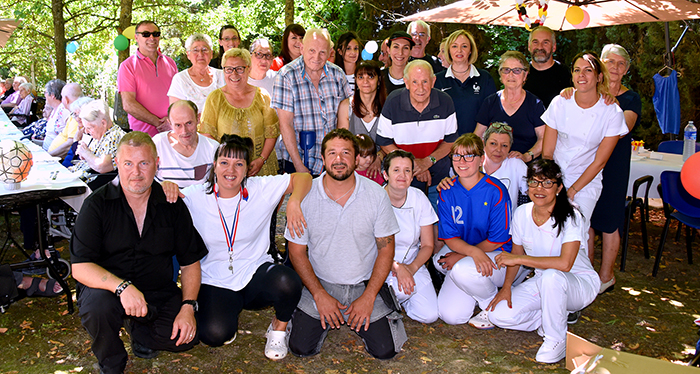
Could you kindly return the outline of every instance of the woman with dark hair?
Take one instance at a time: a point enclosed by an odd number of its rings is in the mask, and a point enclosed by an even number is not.
[[[219,34],[219,52],[216,58],[212,59],[209,64],[209,66],[219,69],[223,68],[221,64],[224,53],[233,48],[238,48],[241,42],[240,35],[238,31],[235,26],[229,25],[225,25],[221,27]]]
[[[581,213],[570,204],[560,167],[553,160],[539,159],[529,167],[527,177],[531,202],[521,206],[514,211],[511,229],[512,239],[512,252],[501,252],[495,259],[499,268],[507,267],[505,281],[502,288],[488,306],[490,321],[498,327],[523,331],[537,331],[545,340],[537,352],[536,360],[545,363],[555,363],[564,358],[566,350],[567,312],[579,311],[593,302],[598,293],[600,281],[587,256],[586,225]],[[510,289],[518,271],[523,266],[535,268],[535,276]]]
[[[289,267],[273,264],[273,258],[267,253],[270,243],[269,228],[271,216],[276,211],[277,203],[287,194],[291,193],[287,207],[288,228],[293,235],[302,235],[306,225],[299,205],[311,188],[311,176],[303,173],[288,174],[264,177],[247,177],[253,153],[253,140],[227,134],[223,136],[214,156],[214,165],[211,169],[206,183],[187,187],[182,192],[197,229],[204,240],[209,252],[201,261],[202,275],[202,284],[198,298],[199,310],[196,315],[201,341],[211,346],[218,346],[232,342],[235,338],[238,327],[239,314],[244,309],[258,309],[272,305],[275,309],[275,315],[268,329],[265,356],[273,360],[283,359],[287,353],[286,327],[301,296],[302,284],[297,274]]]
[[[283,34],[281,51],[280,55],[273,60],[271,70],[278,71],[285,65],[302,55],[302,42],[306,32],[303,26],[296,24],[290,24],[285,29]]]
[[[355,88],[355,73],[358,62],[362,61],[361,54],[363,47],[359,40],[358,36],[353,32],[348,32],[341,35],[338,40],[335,47],[336,51],[334,63],[343,69],[349,84],[354,91]]]
[[[367,134],[376,142],[378,120],[382,110],[387,95],[383,77],[381,73],[380,64],[374,61],[361,61],[358,65],[355,72],[356,80],[356,88],[353,96],[344,100],[339,104],[338,115],[338,122],[337,127],[347,129],[354,134]],[[384,154],[378,148],[378,154],[376,160],[368,170],[368,177],[373,178],[380,173],[381,164]]]

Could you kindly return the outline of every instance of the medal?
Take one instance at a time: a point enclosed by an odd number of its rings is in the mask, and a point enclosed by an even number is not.
[[[228,248],[229,256],[229,264],[228,268],[231,272],[233,276],[234,272],[233,261],[233,246],[235,241],[235,237],[237,232],[237,227],[239,220],[240,209],[241,201],[243,197],[243,189],[239,193],[239,199],[234,216],[230,231],[223,213],[218,203],[218,193],[219,192],[215,191],[215,197],[218,210],[220,217],[221,222],[224,230],[226,242]]]

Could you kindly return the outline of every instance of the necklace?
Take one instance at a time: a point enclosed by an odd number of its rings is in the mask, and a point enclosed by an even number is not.
[[[225,237],[229,255],[229,265],[228,269],[234,274],[233,261],[233,257],[234,253],[233,248],[237,231],[237,227],[239,220],[240,207],[243,196],[243,191],[241,186],[241,191],[239,191],[239,200],[234,214],[234,218],[233,222],[231,226],[231,230],[229,230],[226,220],[218,202],[218,193],[215,189],[215,199],[223,229],[224,229]]]
[[[462,74],[467,72],[471,70],[471,67],[469,67],[465,70],[460,72],[461,71],[456,71],[453,67],[452,71],[453,73]]]
[[[334,198],[334,197],[330,192],[326,184],[325,179],[324,180],[324,185],[326,189],[326,191],[330,198],[334,200],[333,201],[337,203],[338,201],[346,196],[354,189],[355,185],[355,182],[350,188],[350,189],[341,196],[338,198]]]
[[[540,220],[537,216],[537,212],[535,208],[533,206],[533,216],[535,220],[535,222],[539,224],[540,225],[546,222],[546,221],[550,218],[548,217],[545,219]]]

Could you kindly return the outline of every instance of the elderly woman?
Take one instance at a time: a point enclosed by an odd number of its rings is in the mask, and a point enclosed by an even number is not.
[[[199,132],[220,141],[222,134],[234,134],[252,138],[254,143],[254,158],[249,162],[248,172],[250,176],[261,175],[277,175],[277,158],[274,148],[276,140],[279,134],[279,121],[275,110],[270,107],[271,96],[259,88],[249,84],[248,80],[251,63],[250,53],[246,50],[235,48],[225,53],[223,57],[223,69],[226,79],[226,85],[210,94],[206,102],[199,127]]]
[[[382,74],[386,89],[388,95],[395,90],[405,87],[404,78],[404,70],[409,61],[411,50],[415,44],[412,38],[408,33],[401,31],[397,31],[392,34],[388,40],[390,66],[382,70]]]
[[[506,122],[513,130],[513,143],[509,157],[517,157],[526,162],[530,162],[541,154],[543,136],[545,127],[541,117],[545,110],[543,103],[533,94],[522,88],[526,80],[530,65],[522,53],[515,51],[508,51],[502,55],[499,61],[499,77],[505,88],[486,98],[476,117],[477,124],[475,133],[481,136],[489,125],[494,122]]]
[[[48,82],[45,87],[46,104],[54,108],[53,112],[47,121],[45,131],[45,137],[42,146],[47,152],[54,139],[62,132],[65,127],[71,111],[62,103],[62,90],[66,83],[63,80],[55,79]]]
[[[343,69],[349,84],[354,91],[355,88],[355,73],[357,64],[362,60],[360,55],[363,48],[357,35],[353,32],[348,32],[341,35],[340,36],[335,47],[336,54],[335,55],[334,63]]]
[[[27,125],[27,119],[31,111],[31,107],[34,100],[34,92],[35,88],[33,84],[29,83],[24,83],[19,86],[19,90],[20,102],[16,107],[12,108],[9,113],[12,122],[16,125],[22,127]]]
[[[273,60],[272,50],[268,40],[263,38],[258,38],[250,45],[251,63],[252,63],[248,80],[248,83],[253,86],[263,88],[272,96],[274,79],[277,73],[270,69],[272,58]]]
[[[240,35],[238,31],[235,26],[229,25],[225,25],[220,28],[218,43],[219,43],[219,52],[216,58],[212,59],[209,64],[210,66],[218,69],[221,68],[221,61],[224,53],[233,48],[239,48],[241,41]]]
[[[302,55],[302,41],[307,31],[300,24],[289,24],[284,31],[282,41],[281,54],[273,60],[271,68],[274,71],[278,71],[285,65]]]
[[[192,66],[174,75],[168,93],[168,97],[171,104],[176,101],[181,100],[189,100],[193,102],[197,105],[199,114],[203,111],[204,104],[208,95],[215,90],[225,85],[223,73],[220,69],[210,67],[209,64],[212,58],[212,42],[209,36],[200,33],[196,33],[187,38],[185,44],[185,48],[187,52],[187,56]]]
[[[386,281],[393,289],[399,302],[403,307],[409,317],[419,322],[426,323],[431,323],[436,321],[438,317],[437,306],[437,296],[425,263],[432,256],[434,241],[433,225],[437,222],[438,218],[434,211],[430,202],[424,193],[410,185],[413,178],[414,162],[414,156],[409,152],[401,150],[395,150],[385,157],[383,163],[384,168],[383,175],[387,183],[385,187],[401,230],[395,236],[395,253],[391,271]]]
[[[530,166],[527,175],[531,202],[521,206],[513,213],[512,228],[512,252],[499,254],[495,259],[498,267],[507,267],[506,279],[502,288],[488,306],[490,321],[499,327],[523,331],[536,331],[545,339],[536,355],[536,360],[545,363],[555,363],[564,358],[566,351],[567,311],[581,310],[593,302],[601,284],[586,254],[586,225],[580,212],[569,203],[560,167],[553,160],[538,160]],[[518,271],[524,266],[535,268],[535,276],[511,289]]]
[[[120,127],[113,125],[107,103],[102,100],[93,100],[82,107],[80,111],[80,118],[85,132],[88,136],[83,135],[76,149],[76,155],[80,156],[81,160],[77,163],[69,168],[72,172],[77,172],[81,174],[80,178],[88,183],[92,182],[97,176],[91,174],[101,174],[116,170],[116,163],[114,159],[117,149],[118,144],[125,133]]]
[[[474,67],[478,54],[474,38],[470,33],[464,30],[457,30],[447,37],[445,59],[450,65],[446,70],[436,74],[435,88],[441,89],[450,95],[454,102],[458,124],[458,135],[474,132],[476,125],[476,116],[486,97],[496,92],[496,86],[488,71]]]

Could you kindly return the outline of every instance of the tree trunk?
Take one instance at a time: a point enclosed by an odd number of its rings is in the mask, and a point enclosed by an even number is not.
[[[121,0],[120,5],[119,32],[122,32],[131,25],[132,19],[132,12],[133,0]],[[118,64],[121,64],[124,60],[128,58],[130,54],[129,48],[118,52]]]
[[[294,23],[294,0],[285,0],[285,25],[289,25]]]
[[[65,22],[63,15],[63,0],[52,0],[52,12],[54,28],[54,40],[56,72],[56,78],[65,81],[67,77],[66,58]]]

